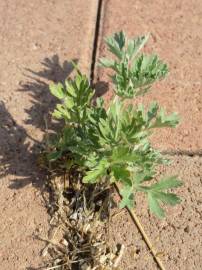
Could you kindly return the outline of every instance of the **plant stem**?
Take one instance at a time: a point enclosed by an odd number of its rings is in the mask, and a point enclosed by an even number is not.
[[[145,242],[152,254],[160,270],[166,270],[162,262],[158,256],[157,257],[157,253],[152,244],[143,227],[140,221],[134,211],[126,207],[126,208],[129,213],[131,217],[131,218],[137,227],[141,234]],[[118,185],[115,182],[115,187],[120,197],[121,197]]]

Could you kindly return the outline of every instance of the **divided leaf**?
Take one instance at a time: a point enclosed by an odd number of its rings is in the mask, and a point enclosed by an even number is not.
[[[154,195],[154,194],[149,192],[148,195],[148,200],[150,211],[158,217],[161,218],[165,217],[165,213],[163,209],[160,206],[158,201]]]
[[[111,68],[115,70],[116,70],[115,67],[115,62],[116,61],[105,58],[100,58],[99,61],[99,65],[107,68]]]
[[[182,186],[182,182],[177,179],[176,176],[170,176],[172,177],[168,177],[161,180],[157,183],[150,186],[150,189],[153,191],[161,191],[167,189],[174,188]]]
[[[148,40],[149,36],[150,35],[145,35],[147,36],[141,36],[134,39],[130,39],[128,40],[127,53],[129,57],[130,60],[132,60],[144,46]]]
[[[156,191],[155,197],[162,202],[166,204],[168,204],[172,206],[173,206],[180,203],[181,201],[179,197],[175,194],[171,193],[157,192]]]
[[[117,58],[121,60],[123,55],[122,49],[125,43],[124,35],[121,31],[120,33],[117,33],[112,36],[105,39],[105,41],[107,45],[110,52],[114,54]]]
[[[160,112],[157,116],[156,119],[156,120],[150,127],[150,128],[154,128],[171,127],[175,127],[179,124],[180,118],[179,120],[179,115],[177,113],[173,113],[169,115],[165,115],[165,112],[162,108]]]
[[[75,76],[74,80],[65,80],[65,88],[61,83],[55,84],[50,84],[50,90],[53,95],[62,100],[61,104],[57,104],[55,109],[53,113],[53,116],[58,119],[63,119],[67,122],[75,124],[83,125],[86,119],[87,115],[87,111],[90,106],[91,101],[94,94],[94,91],[91,89],[90,84],[86,76],[77,71],[77,75]]]
[[[86,173],[86,176],[83,177],[83,182],[86,183],[93,183],[97,182],[98,179],[106,175],[107,167],[108,169],[108,164],[106,159],[104,159],[100,160],[100,161],[97,166],[96,166]]]
[[[130,209],[134,207],[134,197],[133,190],[132,186],[126,185],[120,190],[120,193],[122,197],[122,199],[119,205],[121,209],[122,208],[127,207]]]
[[[122,32],[116,33],[110,37],[105,40],[109,51],[113,53],[118,59],[112,60],[106,58],[102,58],[98,61],[101,66],[113,69],[116,73],[111,77],[115,87],[114,91],[117,95],[123,98],[132,98],[138,96],[143,95],[150,90],[151,86],[155,81],[160,80],[164,78],[168,72],[168,68],[166,64],[156,55],[149,55],[141,54],[139,57],[138,54],[147,42],[149,35],[141,36],[134,39],[127,39],[124,33]]]
[[[126,40],[125,35],[123,31],[121,31],[119,32],[114,34],[114,39],[118,45],[120,50],[122,50],[124,48]]]
[[[56,83],[51,83],[49,87],[50,91],[52,94],[53,95],[59,99],[63,99],[65,96],[64,89],[62,83],[54,84]]]
[[[162,192],[165,190],[178,187],[182,185],[182,182],[177,179],[175,179],[177,178],[173,176],[163,179],[157,183],[145,188],[145,190],[148,194],[148,199],[149,207],[152,213],[154,213],[157,217],[161,218],[165,216],[164,211],[161,207],[160,204],[161,203],[167,204],[173,206],[177,204],[181,201],[179,197],[176,195],[172,193],[168,193]]]

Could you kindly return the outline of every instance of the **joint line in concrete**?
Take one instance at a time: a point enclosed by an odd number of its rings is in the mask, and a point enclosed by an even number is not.
[[[98,46],[98,40],[100,32],[100,28],[101,18],[102,8],[103,0],[98,0],[97,14],[96,21],[94,37],[93,46],[92,57],[91,61],[90,76],[90,81],[92,85],[94,81],[95,68],[96,58]]]

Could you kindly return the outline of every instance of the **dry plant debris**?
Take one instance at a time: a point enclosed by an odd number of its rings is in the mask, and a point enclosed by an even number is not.
[[[123,254],[124,249],[124,245],[117,246],[115,250],[111,250],[107,242],[108,238],[108,224],[110,216],[110,209],[111,201],[110,197],[111,189],[107,184],[103,183],[88,185],[82,184],[82,175],[76,169],[72,169],[67,173],[62,170],[52,169],[48,168],[51,171],[48,183],[51,193],[50,212],[52,216],[51,223],[51,234],[48,239],[40,238],[48,243],[43,252],[43,256],[50,255],[52,259],[44,269],[67,269],[71,270],[75,269],[88,270],[100,270],[117,269],[119,263]]]

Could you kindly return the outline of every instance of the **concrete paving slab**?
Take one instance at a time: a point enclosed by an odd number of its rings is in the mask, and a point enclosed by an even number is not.
[[[50,95],[48,89],[48,83],[63,80],[73,71],[69,61],[76,58],[82,70],[89,74],[93,44],[98,0],[56,0],[36,0],[32,1],[20,0],[1,0],[0,5],[0,60],[1,64],[0,71],[0,150],[0,194],[1,198],[0,205],[1,212],[0,225],[0,269],[18,270],[38,267],[41,262],[40,251],[44,247],[44,243],[33,238],[36,233],[46,236],[48,231],[48,215],[40,191],[44,182],[42,175],[38,171],[36,163],[36,154],[42,138],[44,134],[45,125],[44,118],[48,116],[50,110],[55,101]]]
[[[167,79],[155,85],[152,92],[142,100],[146,103],[156,100],[169,111],[177,111],[181,116],[181,124],[177,129],[173,130],[169,129],[158,131],[153,140],[160,149],[185,150],[197,151],[202,148],[202,137],[201,139],[202,127],[201,123],[202,115],[202,84],[202,74],[201,70],[202,64],[201,57],[202,53],[202,49],[201,45],[202,41],[201,31],[202,27],[202,1],[198,0],[186,0],[182,1],[178,0],[165,1],[129,0],[127,1],[113,0],[104,1],[102,28],[100,40],[99,55],[103,56],[107,55],[103,40],[103,37],[110,35],[117,31],[124,30],[130,38],[131,37],[151,32],[151,36],[146,50],[153,51],[159,54],[161,58],[168,62],[170,69],[170,74]],[[97,73],[98,80],[103,80],[108,79],[102,70],[98,70]],[[110,99],[110,92],[105,96]]]
[[[201,223],[202,203],[201,199],[202,195],[201,185],[202,181],[202,157],[172,157],[173,164],[166,168],[162,167],[159,171],[159,177],[166,175],[174,175],[179,174],[179,178],[183,181],[183,186],[175,191],[182,199],[181,204],[174,207],[169,207],[166,209],[167,215],[165,219],[159,220],[148,212],[147,202],[143,195],[136,195],[137,206],[135,210],[147,234],[152,241],[154,246],[165,265],[165,269],[179,270],[180,269],[187,270],[194,269],[199,270],[202,268],[201,251],[202,239],[201,234],[202,230]],[[127,213],[123,211],[112,219],[111,232],[112,242],[118,242],[124,244],[126,248],[120,269],[154,270],[158,268],[151,259],[151,255],[137,235],[137,230]]]

